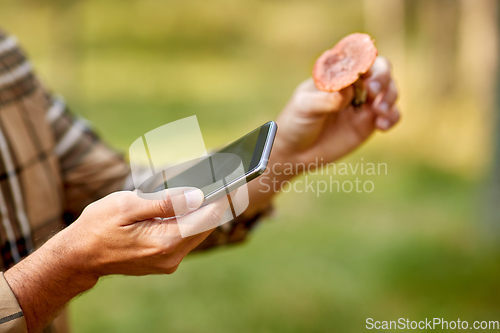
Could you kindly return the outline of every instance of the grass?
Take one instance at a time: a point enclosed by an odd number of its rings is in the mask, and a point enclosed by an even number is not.
[[[500,272],[498,261],[500,253],[482,235],[474,199],[475,185],[424,166],[411,166],[390,177],[379,176],[373,180],[377,188],[372,194],[325,194],[318,198],[313,194],[287,194],[280,197],[277,204],[277,216],[263,222],[246,244],[189,256],[173,276],[127,277],[109,277],[102,280],[95,289],[81,296],[71,304],[73,325],[76,332],[165,332],[358,332],[364,328],[366,317],[381,320],[396,320],[401,317],[413,320],[438,317],[450,320],[493,320],[500,309],[498,302],[500,291],[497,279]]]

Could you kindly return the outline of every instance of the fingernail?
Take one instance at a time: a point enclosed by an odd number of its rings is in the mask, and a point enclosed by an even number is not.
[[[381,113],[386,114],[388,112],[389,108],[389,107],[388,103],[384,102],[383,102],[379,104],[378,108]]]
[[[368,89],[369,89],[372,95],[377,95],[381,90],[381,84],[377,81],[370,81],[368,85]]]
[[[189,209],[193,210],[199,208],[203,202],[204,198],[203,192],[201,190],[197,189],[192,189],[184,191],[184,194],[186,199],[186,203]]]
[[[383,130],[385,130],[389,129],[390,125],[390,123],[388,119],[382,118],[378,118],[377,121],[377,127],[378,127]]]

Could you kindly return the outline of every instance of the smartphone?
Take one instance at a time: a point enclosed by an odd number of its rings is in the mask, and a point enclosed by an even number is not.
[[[142,192],[154,192],[175,187],[196,187],[203,191],[205,199],[203,205],[204,206],[218,199],[263,174],[266,169],[269,158],[277,131],[277,123],[270,121],[216,152],[204,157],[178,165],[166,171],[161,172],[142,184],[139,188]],[[177,173],[176,170],[184,170]],[[169,177],[168,174],[176,174]]]

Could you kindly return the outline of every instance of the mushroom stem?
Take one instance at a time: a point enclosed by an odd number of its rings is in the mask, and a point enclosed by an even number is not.
[[[357,108],[358,107],[359,107],[366,102],[367,98],[367,91],[364,89],[363,82],[361,79],[356,80],[353,85],[354,87],[354,97],[352,101],[352,105]]]

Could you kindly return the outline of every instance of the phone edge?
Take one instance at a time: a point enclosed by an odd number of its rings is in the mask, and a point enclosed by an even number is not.
[[[278,127],[275,121],[270,121],[260,126],[261,127],[271,122],[271,127],[269,133],[269,137],[271,137],[271,140],[267,140],[263,150],[263,157],[260,161],[256,168],[255,168],[244,178],[242,177],[233,181],[233,182],[226,186],[222,187],[220,191],[214,192],[207,196],[206,196],[202,205],[203,206],[207,205],[212,202],[222,197],[224,195],[220,195],[224,192],[227,194],[232,191],[243,185],[255,179],[264,173],[267,167],[267,166],[277,132]]]

